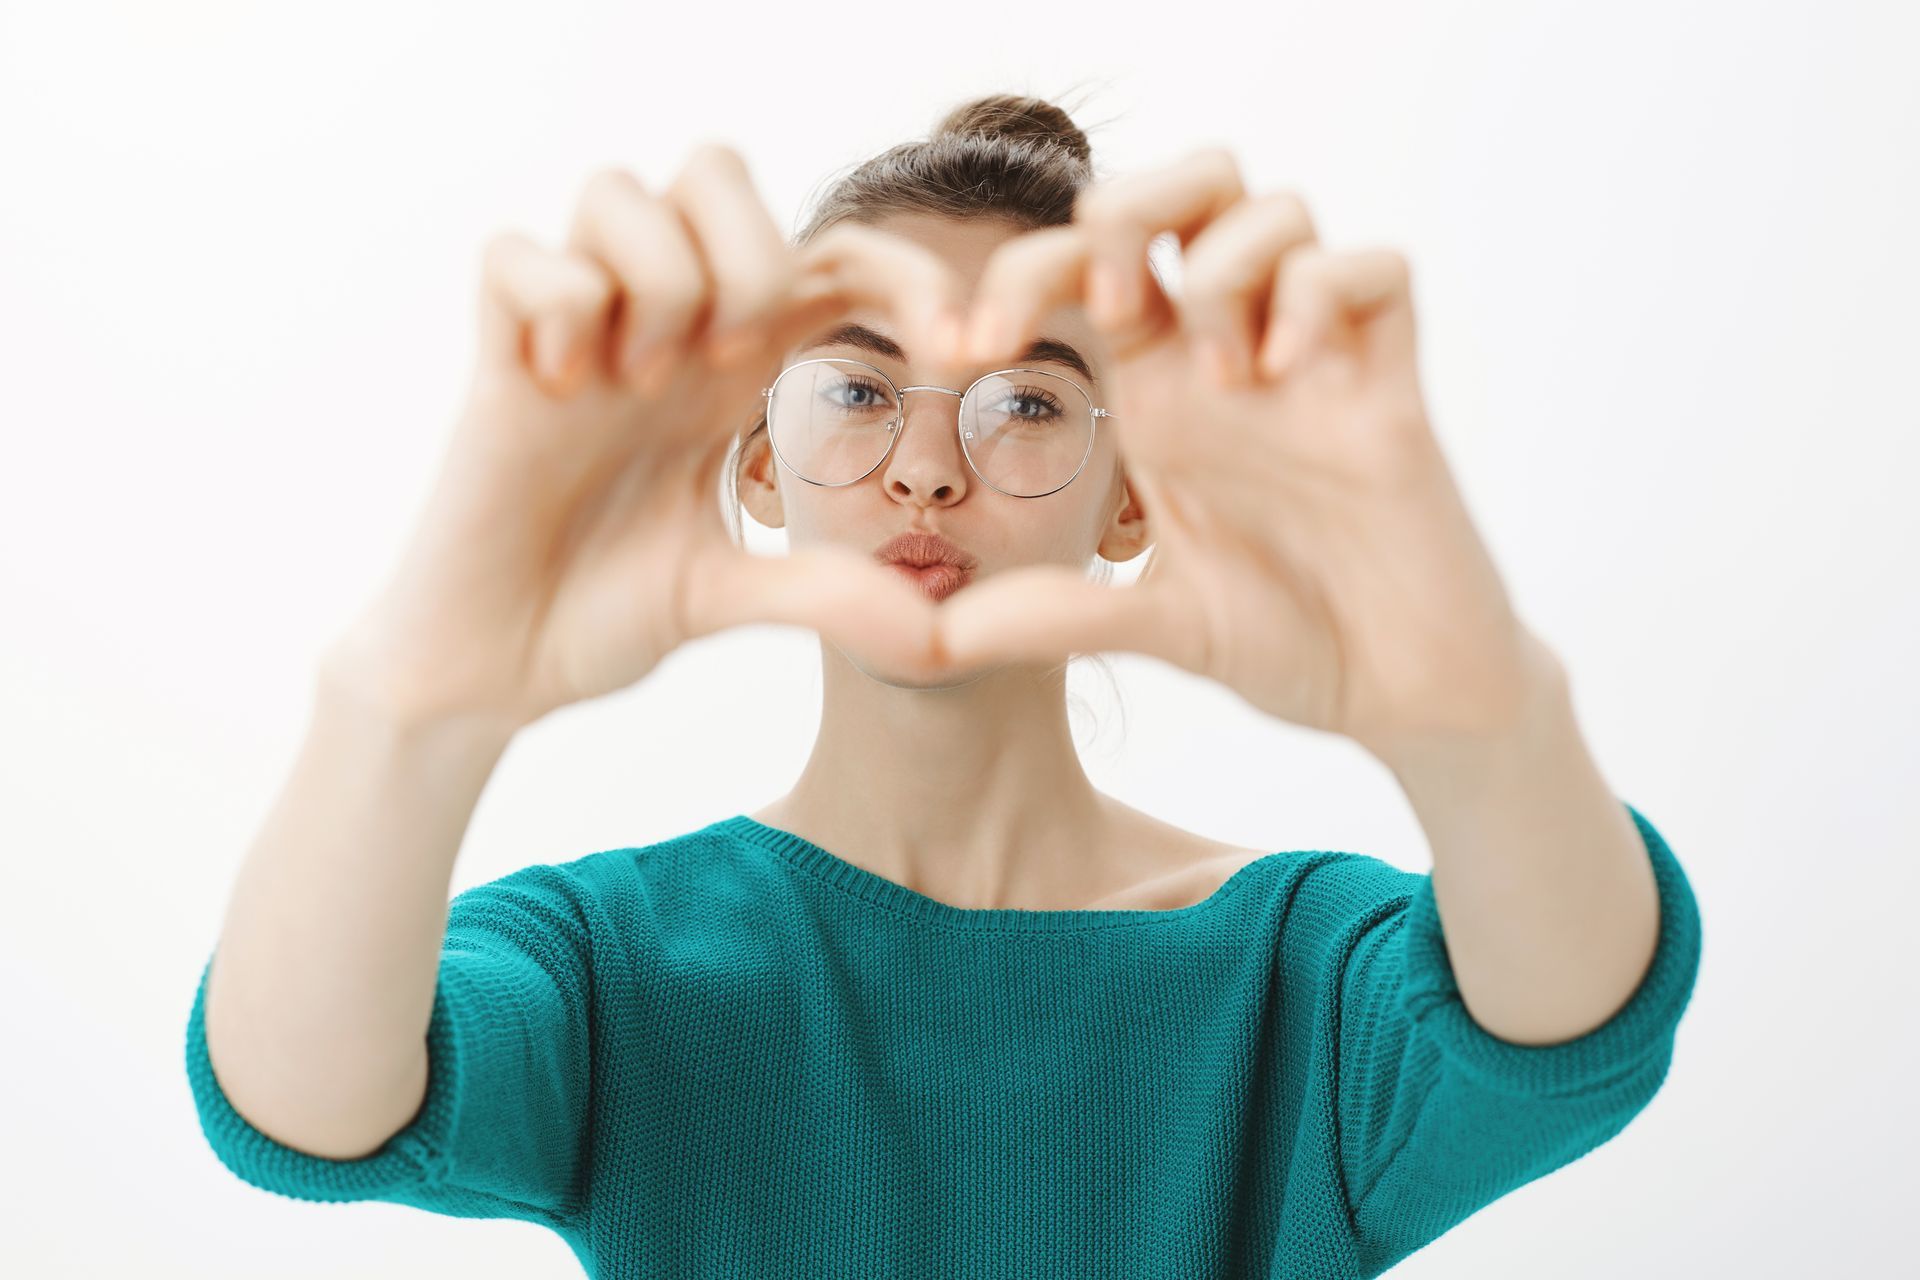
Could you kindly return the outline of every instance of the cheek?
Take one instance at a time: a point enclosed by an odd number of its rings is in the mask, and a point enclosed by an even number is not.
[[[1025,563],[1056,564],[1077,568],[1085,564],[1098,545],[1104,523],[1101,513],[1092,503],[1077,499],[1056,505],[1052,498],[1019,504],[1026,509],[1009,518],[1006,540],[1012,544],[1008,559]]]
[[[831,524],[831,503],[823,504],[817,492],[803,483],[787,477],[783,479],[782,501],[790,543],[794,545],[844,539],[835,537]]]
[[[873,485],[873,476],[863,483],[837,488],[821,488],[784,476],[782,493],[790,546],[811,545],[846,545],[865,550],[892,536],[911,518],[905,508],[888,500]],[[953,527],[953,522],[942,522],[936,517],[934,523],[944,529]]]

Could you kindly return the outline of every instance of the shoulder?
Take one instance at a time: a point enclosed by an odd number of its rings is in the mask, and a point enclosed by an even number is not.
[[[688,896],[695,883],[722,875],[742,857],[737,840],[728,835],[727,819],[696,829],[680,832],[649,843],[614,846],[566,858],[532,862],[503,875],[473,885],[455,894],[449,907],[455,922],[495,916],[505,911],[541,913],[550,920],[571,916],[591,931],[614,920],[629,926],[650,916],[662,901]]]
[[[1243,868],[1271,854],[1274,850],[1240,845],[1203,835],[1157,818],[1106,797],[1117,864],[1128,867],[1125,886],[1088,904],[1092,909],[1165,910],[1196,904],[1210,897]]]
[[[1272,859],[1276,870],[1269,883],[1297,923],[1337,931],[1372,928],[1405,913],[1427,876],[1373,855],[1343,849],[1297,848],[1281,845],[1249,846],[1216,839],[1114,803],[1120,839],[1146,852],[1136,858],[1143,868],[1130,887],[1101,899],[1095,906],[1152,909],[1190,905],[1205,900],[1246,867]]]

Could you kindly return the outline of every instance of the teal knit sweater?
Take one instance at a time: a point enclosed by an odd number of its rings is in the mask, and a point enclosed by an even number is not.
[[[1570,1042],[1529,1047],[1500,1040],[1471,1020],[1453,980],[1430,878],[1348,851],[1273,852],[1241,868],[1204,902],[1170,911],[970,909],[945,905],[742,814],[657,844],[530,866],[452,900],[429,1030],[430,1078],[421,1112],[377,1151],[351,1161],[315,1157],[268,1138],[233,1110],[209,1066],[203,1020],[206,969],[186,1027],[186,1067],[202,1127],[219,1160],[248,1184],[306,1201],[392,1200],[452,1217],[530,1219],[560,1233],[593,1277],[1178,1277],[1373,1277],[1497,1198],[1576,1159],[1621,1131],[1663,1083],[1698,967],[1702,930],[1690,883],[1655,829],[1628,804],[1653,865],[1662,906],[1657,953],[1635,994],[1606,1024]]]

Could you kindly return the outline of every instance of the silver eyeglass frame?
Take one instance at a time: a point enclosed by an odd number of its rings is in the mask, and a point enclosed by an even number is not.
[[[930,384],[901,387],[882,370],[868,362],[844,357],[821,357],[798,361],[782,370],[771,385],[761,390],[769,442],[776,456],[790,474],[816,487],[842,487],[860,482],[884,464],[901,435],[905,419],[905,393],[916,391],[932,391],[959,397],[962,402],[986,379],[1010,373],[1029,373],[1042,374],[1071,386],[1087,405],[1092,423],[1086,449],[1074,472],[1059,486],[1038,494],[1013,494],[995,485],[983,475],[972,457],[956,413],[956,431],[969,468],[980,481],[996,491],[1017,498],[1041,498],[1059,492],[1081,473],[1097,442],[1099,420],[1116,416],[1106,409],[1093,405],[1090,395],[1078,383],[1048,371],[1014,368],[994,370],[977,378],[962,391]],[[823,482],[814,480],[797,471],[780,453],[771,422],[771,401],[780,381],[795,369],[814,363],[852,364],[868,369],[893,390],[898,412],[886,428],[888,438],[886,447],[873,465],[860,475],[843,482]]]

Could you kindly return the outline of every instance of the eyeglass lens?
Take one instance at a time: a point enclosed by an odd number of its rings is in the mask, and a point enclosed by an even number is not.
[[[1094,428],[1091,402],[1080,385],[1064,377],[1036,370],[1006,370],[985,376],[968,391],[960,406],[959,427],[962,449],[976,472],[993,487],[1017,496],[1039,496],[1057,489],[1072,479],[1088,454]],[[783,464],[815,484],[845,484],[861,478],[877,466],[905,421],[902,399],[893,384],[873,368],[859,362],[826,359],[799,363],[785,370],[775,384],[768,409],[769,430]]]

